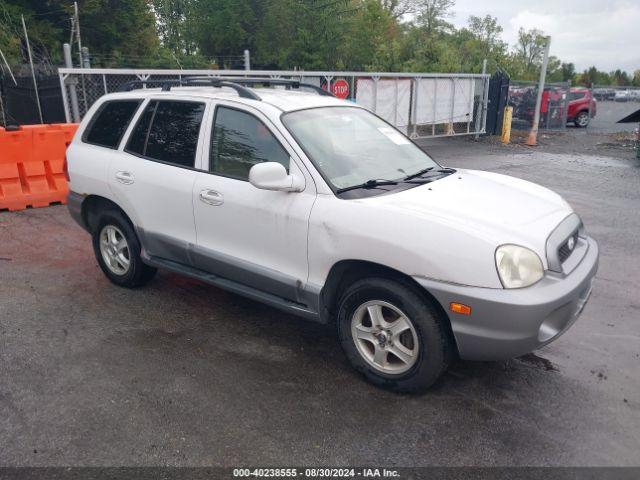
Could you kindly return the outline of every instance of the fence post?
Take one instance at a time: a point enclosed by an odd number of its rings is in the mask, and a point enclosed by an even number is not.
[[[488,102],[490,83],[490,76],[485,76],[483,81],[484,91],[482,102],[482,114],[480,128],[480,133],[486,133],[486,124],[488,109]]]
[[[69,81],[68,89],[71,105],[71,111],[74,123],[80,123],[80,118],[78,100],[75,82],[74,83],[75,78]],[[73,68],[71,53],[71,46],[66,42],[63,46],[64,61],[67,68]],[[61,76],[61,87],[63,87],[63,100],[66,100],[67,92],[64,86],[68,77],[68,75],[64,77]],[[66,107],[67,118],[68,116],[68,103]]]
[[[415,138],[417,137],[417,117],[418,97],[418,93],[420,86],[420,78],[416,78],[412,83],[413,87],[412,110],[411,114],[412,120],[412,137]]]
[[[246,70],[250,70],[250,53],[248,49],[245,49],[244,52],[244,69]]]
[[[89,51],[88,47],[82,47],[82,53],[81,51],[83,62],[82,68],[91,68]]]
[[[438,120],[436,117],[437,113],[437,91],[438,87],[439,79],[434,79],[434,86],[433,107],[433,111],[432,132],[432,136],[435,136],[435,126]]]
[[[377,114],[377,108],[378,88],[378,82],[380,78],[381,77],[375,76],[373,76],[372,79],[374,84],[373,101],[373,112]]]
[[[482,109],[486,109],[486,105],[484,103],[484,89],[488,89],[486,77],[484,77],[482,82],[483,88],[482,97],[479,97],[481,100],[478,106],[478,111],[476,112],[475,127],[475,133],[476,131],[475,139],[478,140],[479,138],[480,128],[479,121],[481,117],[482,113]],[[485,58],[482,65],[482,75],[486,75],[487,59]],[[475,91],[474,94],[475,97]]]
[[[447,124],[447,128],[446,135],[453,135],[455,132],[453,125],[454,121],[455,107],[455,102],[456,82],[455,78],[451,78],[452,87],[451,100],[451,105],[449,123]]]

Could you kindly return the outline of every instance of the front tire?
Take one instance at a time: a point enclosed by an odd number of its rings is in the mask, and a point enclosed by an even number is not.
[[[123,215],[118,210],[109,210],[100,214],[92,235],[94,252],[97,260],[103,272],[111,282],[117,285],[129,288],[134,288],[146,284],[155,276],[157,269],[143,263],[140,256],[141,249],[139,241],[131,225]]]
[[[352,365],[371,382],[381,387],[403,392],[423,391],[435,383],[448,367],[455,352],[455,347],[441,314],[429,300],[413,286],[408,283],[374,277],[355,282],[343,293],[339,305],[337,323],[341,344]]]
[[[579,128],[583,128],[587,127],[590,121],[589,114],[588,112],[584,111],[583,111],[578,114],[574,120],[574,122],[575,126]]]

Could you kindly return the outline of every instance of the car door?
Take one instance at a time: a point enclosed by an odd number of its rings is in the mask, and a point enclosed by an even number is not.
[[[207,171],[197,172],[193,192],[193,199],[197,236],[193,257],[198,267],[220,276],[286,299],[305,304],[305,288],[308,276],[307,245],[308,222],[316,193],[313,181],[285,139],[265,115],[251,107],[220,102],[210,116],[202,168]],[[302,192],[287,192],[260,190],[248,182],[249,170],[253,165],[265,161],[279,161],[292,173],[305,179],[305,186]]]
[[[199,145],[202,141],[200,133],[207,104],[202,101],[174,99],[170,100],[150,99],[143,107],[125,145],[109,166],[109,182],[117,201],[132,219],[147,255],[167,259],[185,264],[189,264],[188,247],[195,242],[195,225],[193,215],[192,190],[195,179],[195,164]]]

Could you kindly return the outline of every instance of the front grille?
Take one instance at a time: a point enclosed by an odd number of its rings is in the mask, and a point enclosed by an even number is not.
[[[558,250],[558,258],[561,264],[565,262],[569,257],[575,248],[577,244],[578,240],[578,232],[576,231],[562,244]],[[573,242],[573,248],[569,248],[569,243],[572,238]]]

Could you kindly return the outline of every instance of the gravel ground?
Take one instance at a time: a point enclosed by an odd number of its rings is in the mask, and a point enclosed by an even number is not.
[[[562,338],[532,355],[500,363],[458,362],[430,392],[419,396],[398,395],[371,387],[350,368],[330,328],[305,322],[205,284],[162,271],[149,286],[132,292],[110,284],[96,266],[88,235],[72,222],[64,206],[0,214],[0,465],[60,466],[73,465],[366,465],[390,466],[455,465],[639,465],[640,442],[640,300],[637,289],[640,284],[640,168],[629,152],[613,149],[608,155],[583,150],[578,137],[566,136],[564,144],[575,143],[562,153],[547,145],[534,149],[457,139],[427,142],[429,151],[446,165],[491,170],[531,180],[561,192],[583,218],[589,232],[600,242],[601,264],[592,296],[580,320]]]

